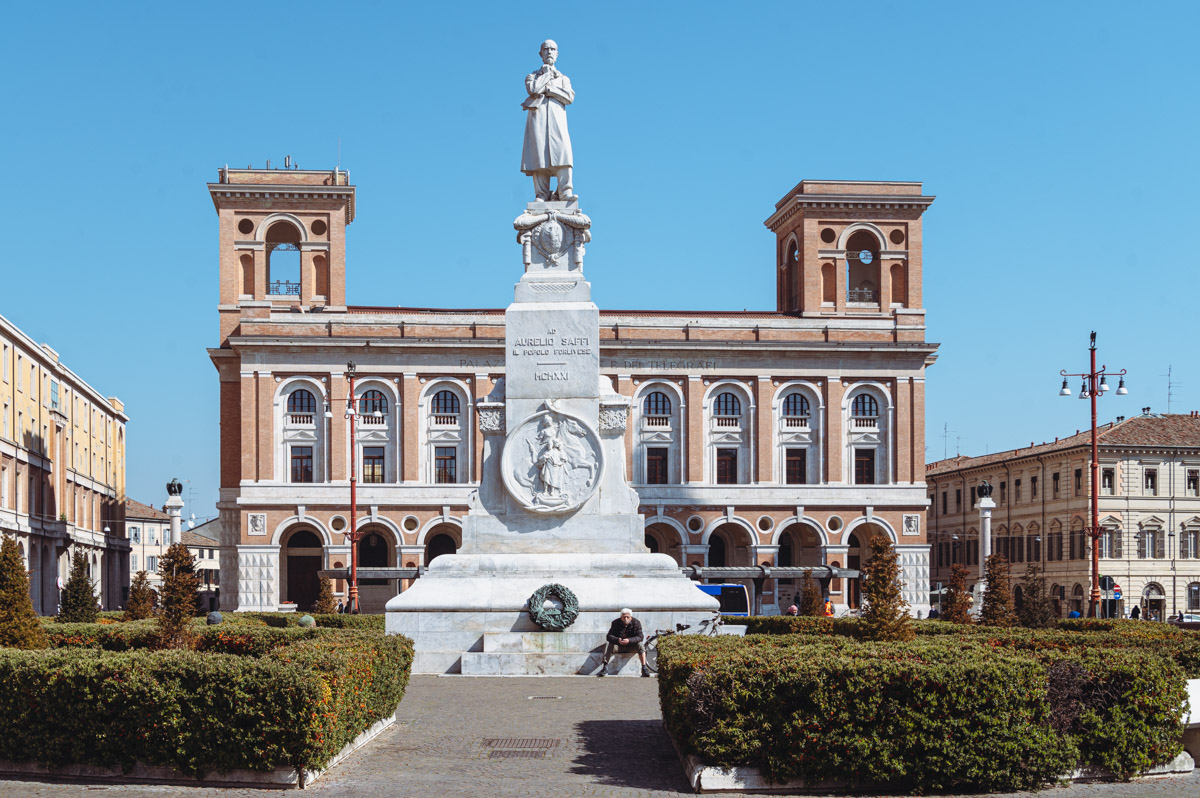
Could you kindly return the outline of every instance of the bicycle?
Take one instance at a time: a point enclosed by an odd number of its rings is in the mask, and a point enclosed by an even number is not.
[[[679,634],[692,627],[690,624],[685,624],[677,623],[674,630],[668,629],[661,629],[655,630],[655,633],[647,638],[645,644],[645,649],[647,666],[653,673],[657,673],[657,662],[658,640],[662,637],[667,637]]]

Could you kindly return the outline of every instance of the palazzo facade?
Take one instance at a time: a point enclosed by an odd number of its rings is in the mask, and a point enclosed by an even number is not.
[[[649,549],[701,566],[861,565],[871,537],[885,534],[898,546],[913,612],[928,613],[929,549],[925,535],[924,378],[938,345],[926,342],[922,299],[922,214],[932,201],[917,183],[803,181],[779,201],[765,224],[775,237],[775,254],[761,266],[776,276],[777,306],[773,311],[733,312],[600,310],[600,369],[633,404],[622,467],[640,498]],[[219,375],[221,412],[221,602],[224,609],[304,608],[316,599],[317,569],[347,567],[351,459],[358,472],[359,567],[418,567],[457,550],[470,495],[478,486],[484,445],[475,408],[505,373],[504,309],[439,309],[348,305],[345,296],[345,234],[355,215],[355,190],[346,171],[223,170],[208,188],[218,214],[220,261],[219,345],[208,351]],[[761,610],[774,613],[792,601],[795,584],[766,579]],[[361,587],[364,610],[378,610],[403,584],[382,582]],[[834,579],[832,599],[841,611],[857,606],[857,583]],[[355,396],[350,398],[346,364],[356,363]],[[356,440],[351,441],[347,405],[356,411]]]
[[[993,486],[992,551],[1006,556],[1011,563],[1015,598],[1020,601],[1020,578],[1030,561],[1041,564],[1054,605],[1062,618],[1073,610],[1086,616],[1090,591],[1092,538],[1084,532],[1091,523],[1091,447],[1089,429],[1055,441],[978,457],[957,457],[929,464],[927,474],[930,503],[930,542],[934,545],[933,582],[949,583],[951,564],[960,563],[979,573],[979,514],[976,489],[984,478]],[[1112,578],[1123,591],[1120,600],[1109,592],[1102,608],[1107,617],[1126,617],[1136,605],[1141,616],[1163,620],[1175,613],[1200,613],[1200,414],[1146,414],[1103,425],[1098,430],[1099,468],[1100,574]]]

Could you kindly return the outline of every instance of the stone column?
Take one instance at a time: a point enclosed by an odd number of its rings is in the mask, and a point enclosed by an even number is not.
[[[987,558],[991,553],[991,528],[992,512],[996,505],[990,494],[980,498],[977,505],[980,513],[980,533],[979,572],[980,596],[982,597]]]
[[[167,513],[170,519],[170,544],[172,545],[181,542],[181,511],[184,506],[184,502],[180,496],[176,495],[170,495],[165,505]]]

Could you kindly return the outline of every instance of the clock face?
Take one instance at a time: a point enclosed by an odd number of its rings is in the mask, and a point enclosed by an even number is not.
[[[866,264],[870,264],[873,260],[874,257],[872,251],[864,249],[858,253],[858,258],[861,263]]]

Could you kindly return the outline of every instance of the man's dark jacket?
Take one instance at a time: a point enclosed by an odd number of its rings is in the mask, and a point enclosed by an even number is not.
[[[636,618],[632,618],[627,624],[620,616],[611,625],[607,637],[608,643],[619,644],[620,639],[628,639],[629,644],[635,644],[643,641],[643,631],[640,622]]]

